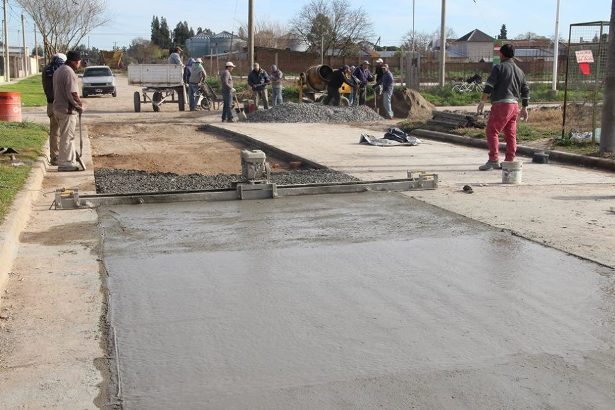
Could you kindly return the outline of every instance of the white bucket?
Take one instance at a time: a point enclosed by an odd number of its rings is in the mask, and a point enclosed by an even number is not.
[[[522,180],[522,167],[523,163],[520,161],[505,161],[501,163],[502,169],[502,184],[520,184]]]

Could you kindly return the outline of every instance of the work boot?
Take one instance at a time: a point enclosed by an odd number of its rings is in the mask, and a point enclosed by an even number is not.
[[[479,165],[479,170],[484,171],[495,169],[501,169],[501,165],[500,165],[499,161],[487,161],[486,163],[480,166]]]

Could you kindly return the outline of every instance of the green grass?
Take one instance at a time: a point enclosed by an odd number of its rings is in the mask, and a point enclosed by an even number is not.
[[[25,122],[18,123],[14,122],[0,122],[0,147],[11,147],[18,152],[17,159],[22,162],[29,164],[36,159],[42,152],[42,148],[47,138],[47,128],[43,126]],[[18,192],[23,186],[29,175],[31,165],[27,165],[16,167],[11,165],[9,156],[3,156],[0,159],[0,222],[3,221],[10,206]]]
[[[21,101],[23,107],[27,107],[46,106],[47,104],[46,98],[42,86],[42,79],[40,74],[38,75],[32,76],[13,84],[0,86],[0,91],[13,91],[21,93]]]

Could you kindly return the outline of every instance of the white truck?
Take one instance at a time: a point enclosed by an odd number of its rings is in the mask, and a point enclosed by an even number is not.
[[[135,90],[134,97],[134,108],[135,112],[141,112],[141,103],[146,103],[151,102],[154,112],[160,111],[160,106],[165,103],[177,103],[179,107],[179,111],[185,111],[187,97],[185,85],[183,81],[183,68],[181,65],[169,64],[130,64],[128,67],[128,80],[129,84],[143,87],[141,92]]]

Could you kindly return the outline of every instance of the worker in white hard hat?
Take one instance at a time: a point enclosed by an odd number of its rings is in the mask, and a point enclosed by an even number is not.
[[[60,132],[58,119],[55,116],[53,110],[54,93],[53,86],[53,74],[60,66],[64,64],[67,58],[65,54],[61,53],[53,54],[51,61],[44,67],[42,77],[42,84],[47,101],[47,114],[49,118],[50,125],[49,140],[50,154],[49,156],[50,164],[54,166],[58,164],[59,148],[59,142]]]
[[[196,111],[196,94],[200,87],[204,82],[206,78],[206,72],[202,64],[201,58],[197,58],[193,63],[191,73],[189,79],[189,97],[190,111]]]
[[[225,69],[220,72],[220,78],[221,88],[223,99],[223,103],[222,122],[233,122],[232,105],[233,94],[235,90],[233,86],[232,72],[236,65],[229,61],[225,65]]]

